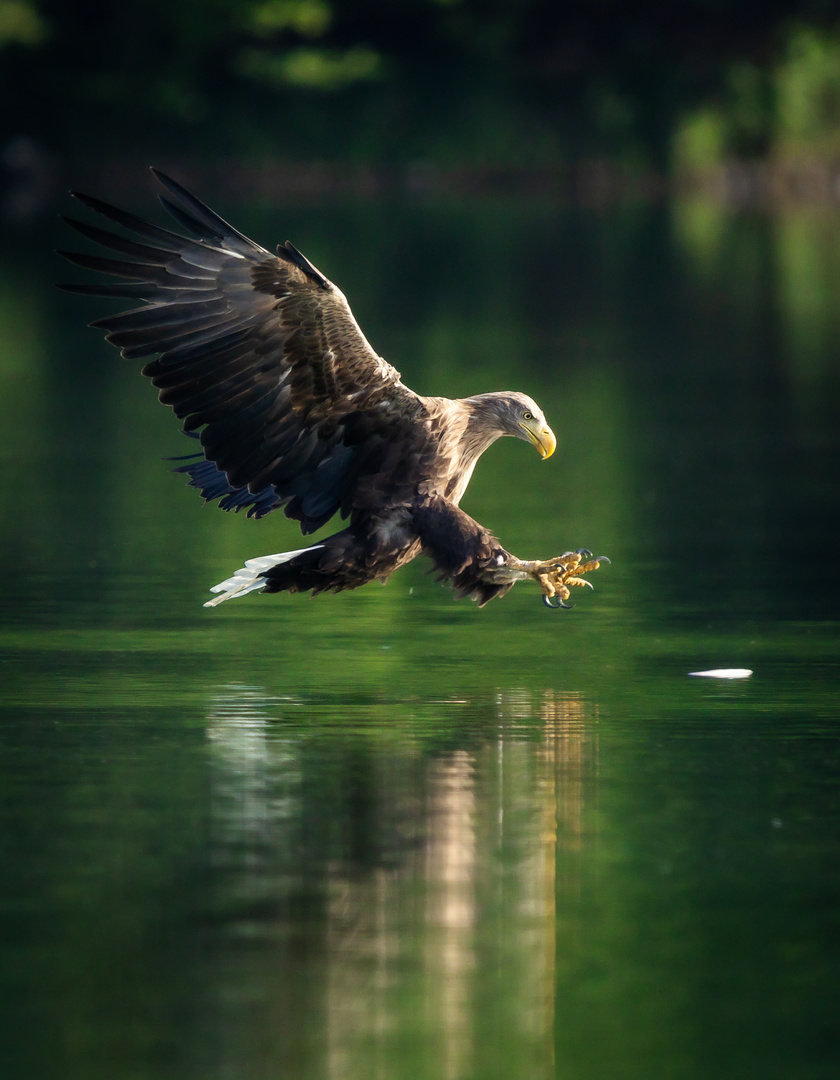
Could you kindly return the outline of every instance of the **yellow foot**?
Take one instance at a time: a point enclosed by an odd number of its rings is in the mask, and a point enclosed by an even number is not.
[[[528,572],[537,582],[543,594],[543,601],[546,606],[553,609],[569,609],[574,606],[566,603],[570,596],[570,588],[578,586],[593,587],[591,582],[580,576],[598,569],[602,562],[609,564],[610,560],[603,556],[594,556],[586,549],[580,549],[543,562],[536,561],[529,564]]]

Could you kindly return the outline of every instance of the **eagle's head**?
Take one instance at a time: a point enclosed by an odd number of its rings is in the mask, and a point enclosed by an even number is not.
[[[555,451],[557,443],[556,438],[541,409],[531,397],[521,392],[502,392],[478,396],[471,400],[481,403],[479,411],[484,419],[494,424],[501,435],[507,435],[522,439],[534,445],[543,459],[550,457]]]

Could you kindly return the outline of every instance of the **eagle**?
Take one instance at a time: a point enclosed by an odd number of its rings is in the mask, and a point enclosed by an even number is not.
[[[59,286],[73,293],[137,301],[140,305],[93,322],[129,361],[151,357],[142,370],[200,448],[177,468],[205,500],[258,519],[280,508],[308,536],[338,514],[346,526],[307,547],[247,560],[242,568],[214,587],[206,608],[252,592],[338,592],[387,578],[422,552],[457,593],[483,604],[508,592],[517,581],[534,579],[548,607],[566,608],[571,586],[591,584],[582,575],[609,561],[583,548],[546,560],[520,560],[459,506],[479,457],[500,437],[511,436],[529,442],[544,460],[553,454],[557,441],[539,405],[523,392],[494,392],[460,399],[420,396],[404,384],[398,371],[374,351],[359,327],[343,293],[288,241],[272,253],[245,237],[174,180],[152,168],[161,187],[160,202],[184,232],[169,230],[93,197],[71,191],[80,204],[120,227],[118,233],[64,215],[67,225],[110,252],[107,256],[64,251],[59,253],[79,267],[112,276],[104,281]]]

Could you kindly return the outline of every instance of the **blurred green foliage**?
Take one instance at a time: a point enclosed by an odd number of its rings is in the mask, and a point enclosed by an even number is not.
[[[0,0],[0,48],[13,44],[24,46],[35,46],[43,44],[49,36],[48,26],[34,5],[26,0]]]
[[[798,27],[792,35],[784,57],[776,72],[776,90],[778,98],[778,146],[782,152],[826,154],[835,158],[840,151],[840,33],[829,34],[806,27]]]
[[[63,156],[101,152],[120,155],[150,149],[200,155],[274,156],[405,163],[425,160],[525,168],[600,156],[660,167],[735,154],[800,153],[803,147],[834,154],[840,109],[840,30],[833,7],[816,0],[771,0],[760,7],[715,0],[691,0],[679,5],[598,0],[586,5],[559,5],[550,0],[150,0],[121,5],[99,0],[0,0],[0,87],[8,107],[0,118],[0,147],[22,135]]]
[[[787,25],[778,38],[778,46],[769,60],[762,65],[746,60],[735,61],[727,68],[716,99],[689,111],[678,123],[674,140],[676,165],[691,168],[716,165],[726,158],[768,156],[777,161],[819,160],[830,163],[840,154],[840,24],[829,30],[797,24]]]

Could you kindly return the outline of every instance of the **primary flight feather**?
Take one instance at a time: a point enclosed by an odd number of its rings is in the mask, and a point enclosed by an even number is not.
[[[496,537],[458,508],[478,458],[498,437],[513,436],[530,442],[544,459],[554,453],[556,439],[535,401],[520,392],[500,392],[459,399],[418,396],[401,381],[400,373],[373,350],[360,329],[343,294],[288,241],[273,254],[242,235],[180,185],[157,170],[152,170],[164,190],[160,201],[188,235],[167,230],[90,196],[72,193],[83,205],[127,230],[137,240],[67,217],[65,221],[84,236],[124,258],[62,252],[75,265],[123,280],[60,286],[77,293],[137,300],[141,306],[93,322],[128,359],[153,357],[142,370],[202,448],[182,469],[205,499],[258,518],[280,507],[308,535],[337,514],[348,521],[344,529],[306,548],[248,560],[243,568],[211,590],[217,594],[205,607],[251,592],[341,591],[386,578],[422,552],[457,591],[484,604],[529,576],[537,581],[548,606],[564,606],[572,585],[589,583],[579,575],[599,565],[584,548],[546,561],[521,561],[502,548]]]

